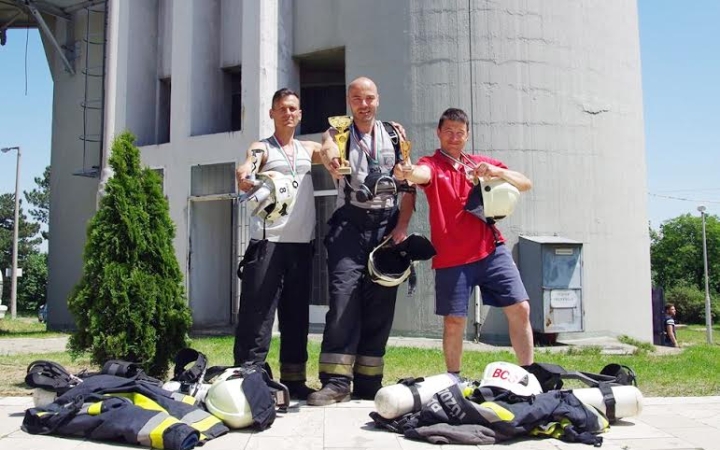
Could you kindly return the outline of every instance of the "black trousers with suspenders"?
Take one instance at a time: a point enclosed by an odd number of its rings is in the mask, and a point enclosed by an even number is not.
[[[382,383],[384,363],[383,359],[394,316],[397,287],[383,287],[371,281],[367,275],[367,263],[369,254],[397,224],[398,212],[396,208],[384,210],[366,210],[350,205],[345,205],[336,211],[328,222],[330,226],[325,240],[328,256],[330,307],[327,313],[319,365],[320,377],[323,385],[331,383],[347,387],[353,382],[355,394],[372,396]]]
[[[307,345],[309,322],[309,306],[312,289],[312,271],[313,243],[281,243],[264,240],[251,240],[243,258],[243,262],[240,303],[234,348],[234,361],[236,366],[248,361],[259,362],[265,361],[269,350],[276,310],[278,314],[280,336],[280,378],[282,382],[306,380]]]

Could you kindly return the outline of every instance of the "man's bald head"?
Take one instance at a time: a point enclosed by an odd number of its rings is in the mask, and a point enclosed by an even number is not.
[[[358,77],[352,81],[348,86],[348,96],[352,90],[361,89],[368,89],[372,90],[377,94],[377,87],[375,83],[369,78],[365,77]]]
[[[370,79],[366,77],[359,77],[352,81],[348,86],[348,91],[347,98],[353,117],[355,123],[362,132],[369,132],[375,121],[376,112],[379,105],[379,95],[375,83]]]

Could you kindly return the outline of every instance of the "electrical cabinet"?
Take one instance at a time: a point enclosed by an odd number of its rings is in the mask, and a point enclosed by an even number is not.
[[[582,243],[573,240],[555,236],[519,236],[519,270],[529,296],[531,312],[530,317],[533,330],[540,333],[579,332],[584,331],[582,275]]]

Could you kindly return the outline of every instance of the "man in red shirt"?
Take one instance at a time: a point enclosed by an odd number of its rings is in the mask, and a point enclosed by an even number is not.
[[[480,287],[484,304],[503,308],[508,320],[511,343],[521,366],[533,363],[533,340],[529,317],[528,295],[524,287],[517,268],[499,230],[492,224],[465,210],[466,203],[474,184],[473,180],[480,177],[486,179],[501,178],[515,186],[520,191],[528,191],[532,186],[531,181],[521,173],[509,170],[502,162],[480,155],[469,155],[463,152],[469,136],[469,118],[461,109],[451,108],[444,112],[439,121],[437,131],[441,147],[431,156],[422,157],[415,166],[409,162],[398,164],[394,170],[395,178],[418,184],[426,194],[429,206],[431,239],[437,253],[433,260],[436,293],[435,313],[444,316],[443,349],[448,373],[460,374],[463,336],[465,330],[469,296],[476,285]]]

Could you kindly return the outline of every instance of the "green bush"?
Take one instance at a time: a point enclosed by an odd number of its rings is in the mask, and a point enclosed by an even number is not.
[[[74,357],[89,350],[93,362],[100,365],[112,358],[141,363],[148,374],[164,378],[171,361],[179,349],[187,345],[191,318],[184,291],[182,275],[173,249],[174,225],[169,216],[168,204],[162,192],[160,177],[150,169],[140,167],[139,151],[134,145],[135,136],[125,133],[115,139],[109,162],[115,174],[108,182],[98,211],[88,226],[82,278],[69,299],[69,308],[76,320],[77,330],[70,337],[69,348]]]
[[[666,292],[665,297],[666,303],[673,303],[677,311],[677,321],[689,324],[705,324],[705,293],[696,287],[685,284],[681,284],[671,288]],[[715,301],[711,306],[711,313],[713,318],[720,317],[720,308]]]

